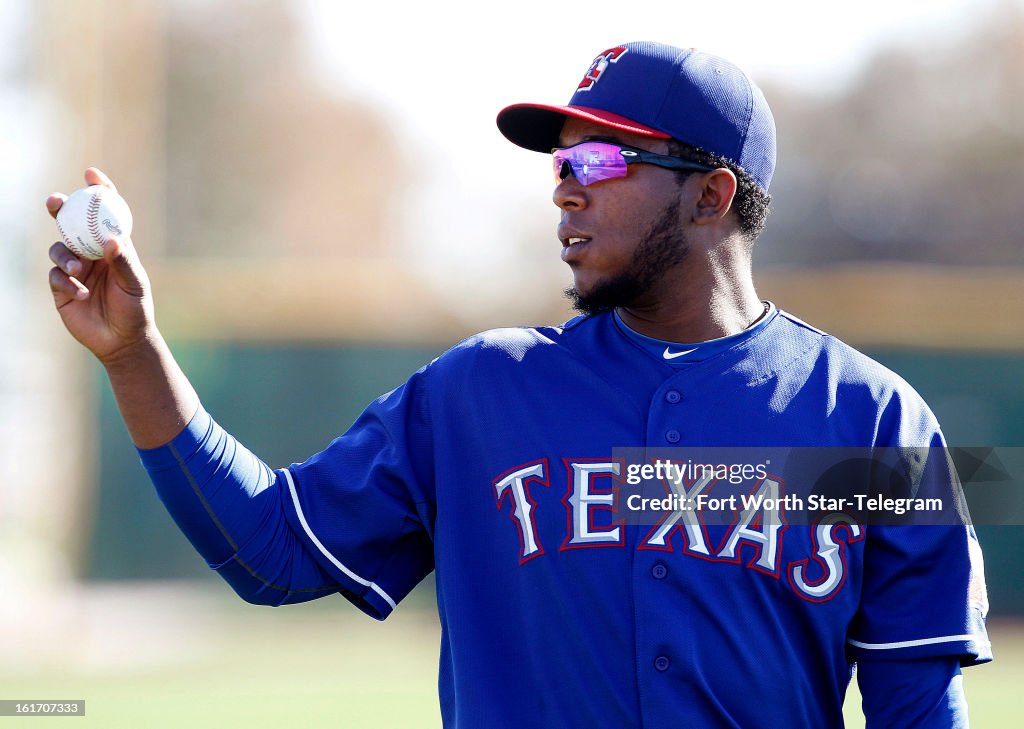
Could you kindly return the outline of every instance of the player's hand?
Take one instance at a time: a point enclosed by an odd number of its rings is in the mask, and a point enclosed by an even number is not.
[[[136,345],[144,343],[155,331],[152,298],[148,278],[140,262],[130,239],[113,239],[105,247],[103,259],[93,261],[76,256],[62,241],[50,246],[49,257],[56,266],[49,271],[49,282],[56,308],[69,332],[104,363]],[[97,168],[88,168],[84,175],[87,185],[103,185],[116,190],[109,178]],[[68,196],[56,192],[46,200],[46,208],[54,218]]]

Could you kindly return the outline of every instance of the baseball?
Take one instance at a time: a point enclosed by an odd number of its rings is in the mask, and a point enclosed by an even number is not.
[[[129,206],[114,190],[101,185],[93,185],[73,192],[63,204],[56,216],[56,223],[65,244],[77,256],[93,260],[102,259],[106,242],[112,237],[127,238],[131,233],[133,220]]]

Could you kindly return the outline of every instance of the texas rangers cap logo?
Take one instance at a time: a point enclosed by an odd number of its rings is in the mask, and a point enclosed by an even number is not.
[[[595,58],[584,77],[578,86],[576,90],[589,90],[602,76],[610,64],[615,63],[629,50],[623,46],[619,46],[604,51]]]

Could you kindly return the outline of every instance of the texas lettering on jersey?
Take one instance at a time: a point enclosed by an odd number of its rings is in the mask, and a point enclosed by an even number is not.
[[[778,579],[784,575],[795,595],[811,602],[825,602],[838,595],[846,580],[846,546],[863,538],[863,527],[845,512],[829,512],[816,521],[812,534],[812,551],[806,558],[782,564],[782,541],[788,526],[785,515],[782,479],[769,475],[758,482],[742,508],[736,511],[722,538],[713,541],[699,509],[681,509],[666,512],[639,541],[636,549],[674,552],[673,536],[680,535],[680,551],[686,555],[714,562],[741,564],[740,551],[745,544],[754,548],[756,554],[744,566]],[[561,502],[566,514],[567,532],[557,551],[599,547],[624,547],[626,526],[615,518],[619,504],[624,463],[618,459],[562,459],[568,486]],[[547,458],[517,466],[492,480],[498,510],[507,510],[519,534],[521,565],[546,553],[537,530],[538,495],[551,488],[553,473]],[[710,472],[688,484],[682,480],[666,480],[666,488],[682,503],[694,503],[714,485],[716,479]]]

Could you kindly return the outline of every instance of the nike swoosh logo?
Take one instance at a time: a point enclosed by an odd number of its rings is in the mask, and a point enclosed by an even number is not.
[[[664,359],[669,360],[694,352],[698,348],[676,352],[670,352],[669,348],[666,346],[663,356]]]

